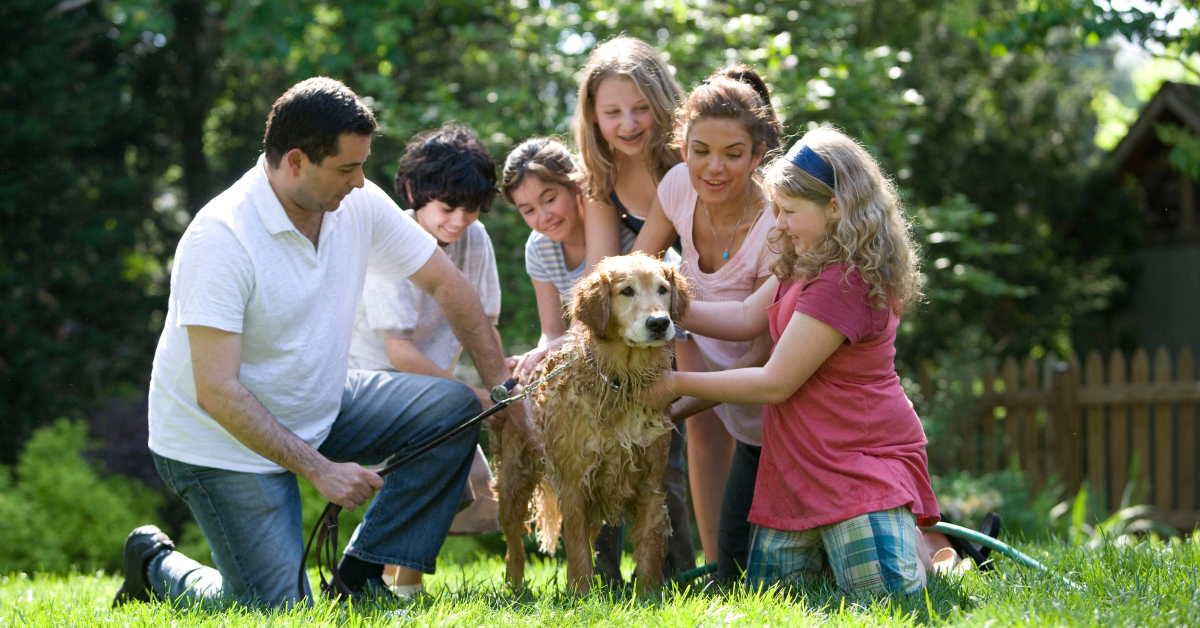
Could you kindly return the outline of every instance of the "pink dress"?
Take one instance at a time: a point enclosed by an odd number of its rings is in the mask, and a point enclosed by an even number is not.
[[[764,442],[749,521],[769,528],[796,531],[839,522],[866,513],[906,506],[916,515],[918,525],[932,525],[940,516],[928,473],[925,436],[919,420],[901,385],[894,366],[894,344],[899,318],[893,311],[872,308],[867,302],[868,287],[855,270],[846,275],[843,264],[826,268],[815,280],[783,282],[768,313],[771,336],[777,342],[794,312],[801,312],[836,329],[847,339],[787,401],[766,406],[763,431]]]
[[[768,207],[763,210],[738,250],[724,266],[712,273],[700,271],[697,252],[693,237],[693,222],[698,196],[691,183],[685,163],[680,163],[667,172],[658,187],[658,196],[665,215],[673,225],[681,240],[682,256],[680,270],[689,282],[694,299],[708,301],[741,301],[753,293],[756,280],[770,275],[770,263],[774,259],[768,250],[767,237],[774,222]],[[742,443],[757,446],[762,444],[762,405],[720,404],[714,408],[729,433]],[[749,350],[751,343],[719,340],[694,334],[695,342],[710,371],[725,370]]]

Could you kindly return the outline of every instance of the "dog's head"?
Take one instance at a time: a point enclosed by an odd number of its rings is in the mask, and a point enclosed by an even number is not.
[[[675,324],[686,310],[689,298],[685,279],[671,266],[647,255],[638,253],[602,259],[591,273],[576,284],[570,310],[572,318],[587,327],[595,338],[602,340],[619,340],[630,346],[657,346],[669,342],[677,334]]]

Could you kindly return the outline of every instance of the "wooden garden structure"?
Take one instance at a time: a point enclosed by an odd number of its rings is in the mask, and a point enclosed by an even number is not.
[[[1173,353],[1162,347],[1152,354],[1140,349],[1128,357],[1117,350],[1105,358],[1098,353],[1089,354],[1081,364],[1077,359],[1009,360],[976,383],[976,409],[956,422],[947,441],[955,443],[949,463],[963,470],[978,472],[995,471],[1017,465],[1034,488],[1041,487],[1053,475],[1072,495],[1084,481],[1110,511],[1119,505],[1124,488],[1133,481],[1135,502],[1153,505],[1157,519],[1185,531],[1200,526],[1200,498],[1197,494],[1197,428],[1200,421],[1200,387],[1190,346]]]

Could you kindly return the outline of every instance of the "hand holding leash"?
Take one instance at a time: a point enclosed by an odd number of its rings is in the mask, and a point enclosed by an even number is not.
[[[316,473],[306,477],[324,498],[344,508],[352,510],[369,501],[383,484],[382,478],[374,471],[365,468],[355,463],[345,463],[331,462]]]
[[[299,595],[302,599],[307,596],[307,576],[305,568],[309,554],[315,549],[317,553],[317,569],[323,591],[332,596],[347,596],[351,592],[337,573],[338,541],[338,516],[343,507],[331,501],[326,506],[310,533],[298,572],[297,581]],[[500,398],[492,407],[446,432],[417,447],[399,458],[378,473],[378,477],[383,477],[496,413],[501,412],[513,402],[524,398],[543,383],[569,366],[567,362],[527,386],[518,394],[510,395],[517,382],[511,378],[488,392],[493,400]],[[524,426],[533,433],[523,409],[519,415],[525,419]],[[530,441],[536,451],[541,443]]]
[[[490,398],[493,403],[500,403],[508,397],[517,384],[517,380],[510,376],[506,381],[491,388],[490,393]]]

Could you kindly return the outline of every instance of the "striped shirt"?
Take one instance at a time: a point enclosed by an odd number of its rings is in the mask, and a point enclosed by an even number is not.
[[[576,281],[581,278],[586,261],[582,262],[574,268],[568,268],[562,246],[548,237],[536,231],[531,231],[525,246],[525,263],[527,273],[531,279],[553,284],[557,288],[562,302],[566,303],[570,300],[571,289]],[[623,223],[620,228],[620,252],[624,254],[632,250],[636,237]]]

